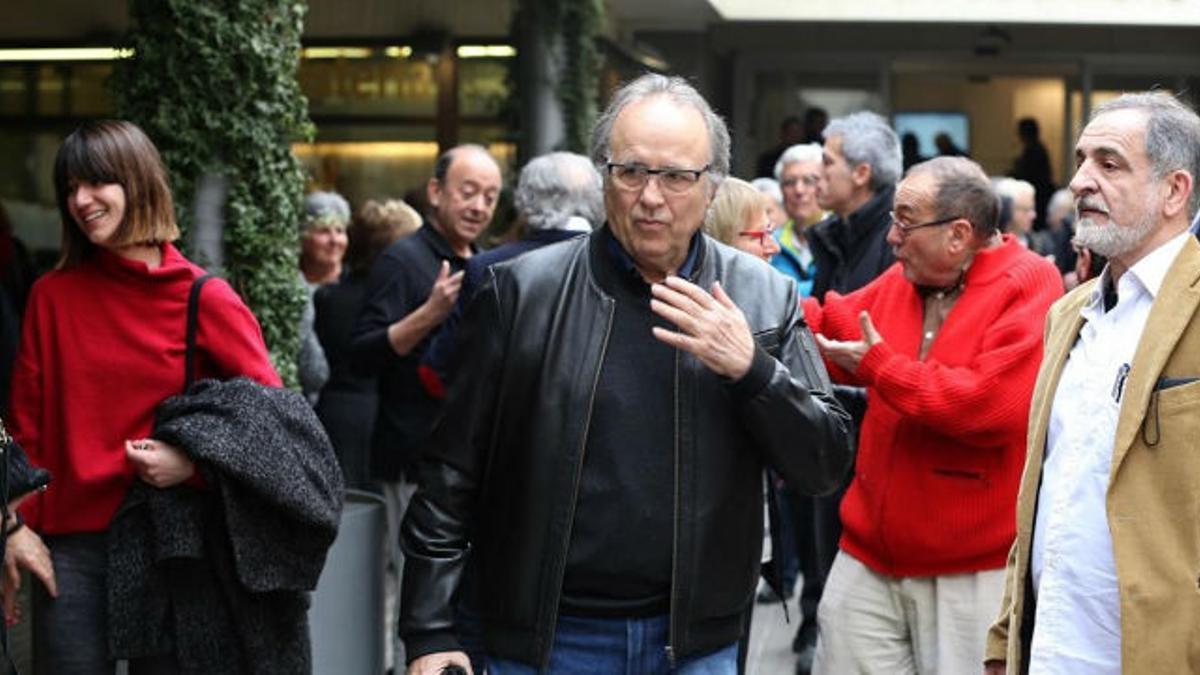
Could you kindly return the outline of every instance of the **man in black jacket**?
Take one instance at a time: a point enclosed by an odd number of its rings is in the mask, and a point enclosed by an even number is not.
[[[812,296],[823,302],[828,290],[846,294],[866,285],[894,263],[894,254],[886,239],[891,223],[890,209],[904,162],[898,137],[883,118],[871,112],[858,112],[832,121],[824,131],[822,188],[817,198],[820,206],[833,212],[831,217],[811,227],[810,244],[816,266]],[[817,639],[817,607],[838,546],[841,528],[838,512],[843,489],[830,496],[795,500],[797,543],[803,581],[800,603],[802,617],[794,645],[799,654],[796,675],[806,675],[810,671]],[[843,388],[841,393],[853,398],[864,394]],[[846,403],[852,410],[862,405]]]
[[[426,439],[440,403],[425,391],[416,370],[436,331],[452,310],[460,290],[466,261],[476,253],[475,240],[492,219],[501,188],[501,171],[495,159],[480,145],[462,145],[444,152],[436,161],[433,177],[428,181],[426,193],[431,209],[427,223],[413,234],[396,241],[381,253],[369,273],[364,304],[352,333],[351,352],[357,371],[378,375],[379,405],[372,441],[370,464],[372,478],[382,483],[386,507],[388,537],[387,616],[392,621],[403,559],[397,541],[399,524],[413,490],[412,463]]]
[[[823,152],[823,180],[817,203],[834,214],[813,228],[811,243],[817,266],[812,295],[822,302],[826,292],[832,290],[845,294],[867,284],[891,265],[894,259],[890,245],[886,242],[895,185],[902,173],[902,153],[897,136],[881,116],[869,112],[858,112],[832,121],[826,128]]]
[[[633,658],[643,672],[736,672],[736,646],[757,579],[761,545],[763,468],[768,463],[807,495],[829,491],[849,466],[845,415],[829,393],[828,380],[800,312],[795,284],[763,263],[697,233],[714,190],[729,167],[729,132],[700,95],[682,79],[647,74],[619,90],[593,130],[592,158],[605,174],[606,225],[592,235],[531,252],[490,268],[460,327],[463,359],[419,469],[419,487],[401,531],[406,559],[401,625],[414,674],[436,674],[449,664],[470,667],[455,636],[454,607],[468,549],[490,673],[624,672]]]

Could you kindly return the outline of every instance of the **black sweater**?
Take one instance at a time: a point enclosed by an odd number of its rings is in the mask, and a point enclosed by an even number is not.
[[[650,289],[611,235],[606,233],[608,253],[596,270],[596,281],[615,301],[612,331],[601,367],[589,429],[563,587],[562,613],[569,615],[619,617],[650,616],[669,612],[673,534],[676,401],[673,392],[677,359],[675,350],[653,337],[652,326],[675,328],[652,312]],[[694,266],[694,251],[682,273]]]

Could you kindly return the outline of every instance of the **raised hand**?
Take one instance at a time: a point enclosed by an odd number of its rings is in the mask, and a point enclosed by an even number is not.
[[[677,332],[654,326],[653,333],[656,338],[671,346],[693,354],[712,371],[734,380],[739,379],[747,373],[753,360],[755,346],[751,332],[743,314],[717,282],[711,295],[699,287],[679,277],[671,276],[663,282],[653,285],[651,307],[655,313],[676,325]]]
[[[858,315],[863,338],[857,341],[841,341],[829,339],[820,334],[815,335],[818,346],[824,356],[848,372],[855,373],[862,359],[870,348],[883,340],[879,333],[874,327],[868,312],[864,310]]]

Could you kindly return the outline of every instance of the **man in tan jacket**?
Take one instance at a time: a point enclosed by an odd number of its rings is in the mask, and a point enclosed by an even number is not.
[[[1200,173],[1200,117],[1166,93],[1127,94],[1098,108],[1075,146],[1077,171],[1070,184],[1079,218],[1075,242],[1110,258],[1100,278],[1081,286],[1054,305],[1048,317],[1044,357],[1032,403],[1027,463],[1018,500],[1017,539],[1008,560],[1006,593],[1000,616],[988,635],[987,673],[1200,673],[1200,311],[1200,245],[1187,229],[1200,199],[1193,182]]]

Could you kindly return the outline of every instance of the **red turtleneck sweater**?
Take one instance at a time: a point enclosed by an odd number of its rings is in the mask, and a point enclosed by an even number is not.
[[[1024,460],[1029,405],[1042,353],[1042,333],[1048,308],[1064,291],[1055,267],[1006,235],[1001,246],[979,252],[965,275],[963,291],[938,332],[924,361],[917,358],[922,340],[923,300],[897,263],[869,285],[847,296],[829,293],[822,308],[812,298],[804,300],[805,315],[813,331],[838,340],[861,340],[858,312],[866,309],[883,340],[866,353],[854,376],[827,362],[833,380],[868,387],[868,407],[862,426],[854,477],[840,508],[843,525],[841,548],[880,574],[896,577],[930,576],[1002,568],[1015,534],[1015,502]]]
[[[12,428],[33,463],[51,470],[53,479],[48,491],[29,499],[23,510],[30,525],[46,535],[105,531],[135,474],[125,456],[124,441],[150,436],[157,404],[183,387],[187,300],[192,281],[205,272],[185,259],[170,243],[163,246],[161,266],[156,269],[98,248],[77,267],[50,272],[35,284],[30,294],[12,386]],[[257,320],[225,281],[216,279],[205,285],[201,296],[197,338],[197,377],[229,378],[243,374],[271,387],[282,384],[269,361]]]

